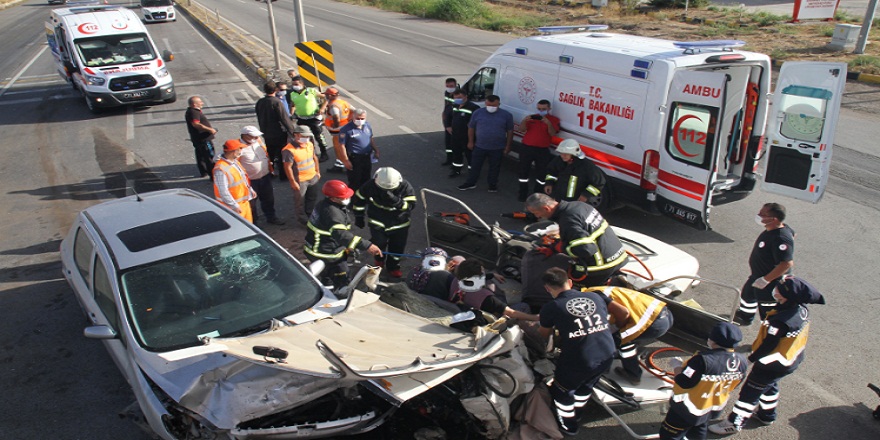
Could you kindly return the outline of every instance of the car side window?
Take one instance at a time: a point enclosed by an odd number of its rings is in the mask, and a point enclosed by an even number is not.
[[[74,244],[74,260],[78,270],[83,279],[87,284],[90,277],[91,264],[94,247],[92,243],[84,229],[80,228],[77,232]]]
[[[95,301],[108,321],[109,325],[115,330],[119,330],[118,314],[114,297],[111,283],[105,266],[101,259],[97,257],[95,264],[93,290]]]

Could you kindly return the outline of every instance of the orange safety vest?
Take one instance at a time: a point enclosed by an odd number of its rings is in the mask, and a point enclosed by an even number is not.
[[[248,177],[237,160],[230,162],[223,157],[215,163],[214,170],[220,169],[226,175],[229,193],[238,205],[242,216],[252,222],[252,215],[249,202],[253,197],[252,190],[250,186]],[[216,200],[223,202],[216,185],[214,185],[214,191]]]
[[[305,142],[300,148],[296,148],[291,144],[287,144],[283,150],[289,150],[293,156],[300,182],[311,180],[317,173],[316,164],[314,160],[315,153],[313,144],[310,142]]]
[[[338,133],[340,129],[348,123],[352,107],[347,101],[337,97],[333,102],[329,103],[325,111],[327,116],[324,120],[326,126],[331,133]],[[339,126],[335,128],[333,126],[333,118],[330,112],[332,106],[336,107],[340,110],[339,122]]]

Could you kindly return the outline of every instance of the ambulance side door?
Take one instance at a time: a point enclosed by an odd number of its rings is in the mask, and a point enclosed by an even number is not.
[[[773,99],[773,105],[767,121],[767,135],[766,168],[763,177],[762,189],[768,192],[816,203],[822,198],[828,181],[833,142],[847,73],[847,66],[843,63],[819,62],[789,62],[782,65]]]
[[[709,223],[712,189],[717,173],[717,137],[720,115],[723,107],[727,78],[725,73],[682,70],[675,72],[670,88],[665,115],[666,119],[666,129],[659,153],[660,157],[657,181],[656,204],[662,213],[695,228],[702,230],[710,229]]]

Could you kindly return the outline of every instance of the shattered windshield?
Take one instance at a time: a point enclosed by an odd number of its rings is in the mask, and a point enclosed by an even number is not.
[[[141,0],[141,5],[144,7],[155,7],[172,6],[172,1],[170,0]]]
[[[273,318],[282,318],[307,309],[316,303],[322,295],[320,288],[303,269],[264,237],[253,237],[182,255],[126,271],[121,277],[122,294],[134,332],[145,348],[154,351],[166,351],[200,344],[202,337],[224,337],[243,336],[267,329]]]
[[[120,64],[150,61],[158,58],[146,34],[108,35],[97,37],[77,39],[75,42],[76,48],[84,64],[88,67],[100,67]]]

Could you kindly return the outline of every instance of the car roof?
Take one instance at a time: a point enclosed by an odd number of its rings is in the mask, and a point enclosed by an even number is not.
[[[141,194],[99,204],[86,209],[82,214],[95,229],[106,246],[119,270],[141,265],[252,236],[262,234],[258,229],[222,205],[199,193],[188,189],[172,189]],[[169,229],[161,228],[175,220],[177,228]],[[181,221],[181,217],[198,221]]]

